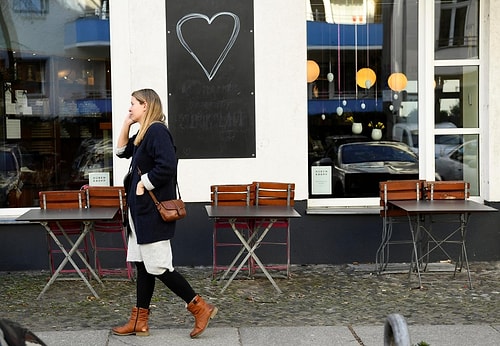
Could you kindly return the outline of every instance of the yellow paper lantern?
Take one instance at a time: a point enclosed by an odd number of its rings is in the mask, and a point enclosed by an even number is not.
[[[307,82],[310,83],[314,82],[318,77],[320,72],[320,70],[319,66],[315,61],[311,60],[307,60]]]
[[[372,69],[368,68],[363,68],[356,72],[356,82],[359,87],[368,89],[374,85],[376,81],[376,75],[374,71]]]
[[[398,92],[401,91],[406,88],[407,83],[408,81],[406,76],[402,73],[393,73],[389,76],[388,80],[388,84],[391,90]]]

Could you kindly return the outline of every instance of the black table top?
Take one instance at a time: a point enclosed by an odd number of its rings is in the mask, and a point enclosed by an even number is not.
[[[470,200],[444,199],[446,200],[415,200],[393,201],[387,201],[392,205],[411,213],[461,213],[484,212],[499,211],[492,207]]]
[[[210,218],[298,218],[302,216],[292,207],[282,206],[209,206],[205,206],[207,213]]]
[[[118,207],[107,207],[105,208],[97,207],[95,208],[87,208],[65,209],[40,209],[36,208],[28,211],[16,219],[16,221],[30,221],[34,222],[55,221],[62,221],[66,220],[77,221],[85,221],[108,220],[112,220],[118,211]]]

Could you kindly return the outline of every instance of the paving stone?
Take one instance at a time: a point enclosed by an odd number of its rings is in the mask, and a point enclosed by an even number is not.
[[[454,273],[441,271],[423,275],[423,289],[415,289],[417,282],[413,274],[409,280],[408,273],[404,268],[380,275],[375,274],[373,265],[366,264],[293,266],[291,278],[276,278],[277,283],[283,292],[279,294],[262,274],[250,279],[243,273],[221,294],[222,285],[212,278],[212,272],[210,267],[177,268],[188,280],[198,293],[219,307],[218,317],[211,322],[211,326],[234,328],[244,327],[301,326],[366,326],[383,325],[388,314],[397,313],[403,315],[409,325],[466,325],[479,324],[500,325],[500,262],[472,262],[470,266],[473,284],[473,290],[467,288],[467,277],[466,272]],[[2,302],[2,316],[20,323],[26,327],[36,331],[107,330],[113,326],[125,323],[135,302],[135,283],[125,281],[105,280],[103,286],[91,281],[101,298],[94,298],[81,280],[57,280],[40,300],[36,299],[49,278],[48,272],[1,272],[0,277],[0,298]],[[185,304],[162,284],[158,280],[151,307],[150,329],[179,328],[191,329],[194,320],[185,308]]]

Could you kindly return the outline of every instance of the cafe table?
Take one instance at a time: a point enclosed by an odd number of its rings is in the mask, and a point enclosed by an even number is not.
[[[228,220],[234,233],[241,243],[243,247],[233,260],[221,278],[222,281],[229,273],[236,264],[245,251],[246,254],[240,262],[220,292],[223,293],[230,284],[251,256],[267,278],[278,292],[283,293],[280,289],[255,252],[258,247],[272,228],[274,223],[283,219],[298,218],[302,216],[292,207],[286,206],[217,206],[207,205],[205,207],[209,218],[214,219],[223,219]],[[260,232],[253,232],[253,235],[246,239],[243,230],[237,228],[237,222],[242,219],[250,221],[249,224],[265,223],[266,227]]]
[[[420,268],[420,262],[432,252],[437,249],[441,249],[447,254],[442,247],[446,243],[458,243],[461,248],[460,262],[464,263],[467,271],[469,287],[472,290],[472,285],[467,254],[466,243],[466,237],[469,221],[471,214],[498,211],[494,208],[468,199],[441,199],[439,200],[412,200],[388,201],[388,203],[395,207],[403,210],[407,213],[413,244],[410,271],[416,270],[420,288],[422,288],[422,284]],[[442,215],[457,215],[459,219],[442,219],[441,223],[458,223],[458,227],[449,229],[447,235],[439,239],[436,238],[431,226],[435,218]],[[427,246],[423,253],[417,250],[424,248],[420,244],[422,237],[422,232],[425,232],[425,234],[434,246]],[[457,233],[459,240],[453,241],[449,240]],[[458,264],[455,268],[456,274]],[[441,226],[441,231],[445,228]]]
[[[93,222],[100,220],[112,220],[118,211],[117,207],[100,207],[98,208],[53,209],[41,209],[37,208],[31,209],[17,218],[16,221],[22,221],[37,222],[41,224],[64,254],[65,257],[36,299],[40,299],[57,278],[62,270],[69,261],[73,267],[95,297],[99,299],[99,296],[72,257],[77,254],[84,264],[86,268],[96,280],[99,284],[103,283],[92,267],[85,258],[78,250],[79,247],[86,235],[91,231]],[[83,223],[82,232],[74,242],[69,238],[61,224],[64,221],[74,221]],[[68,250],[54,233],[49,226],[49,222],[55,222],[71,246]]]

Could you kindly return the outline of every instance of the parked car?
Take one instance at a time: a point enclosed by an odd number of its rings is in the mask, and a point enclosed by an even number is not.
[[[326,137],[321,141],[317,140],[313,142],[311,146],[313,150],[309,151],[310,164],[315,165],[320,165],[320,161],[322,158],[329,157],[333,160],[335,160],[336,154],[339,146],[343,144],[355,142],[365,142],[371,140],[367,137],[362,135],[354,134],[343,134],[339,135],[331,135]]]
[[[325,139],[325,143],[326,147],[325,156],[330,157],[334,160],[337,154],[338,149],[341,145],[349,143],[362,142],[367,142],[371,140],[367,136],[354,134],[349,134],[347,135],[337,135],[327,136]]]
[[[393,126],[392,136],[394,140],[405,143],[418,155],[418,124],[414,123],[398,123]],[[446,154],[457,146],[463,143],[462,136],[454,134],[448,135],[435,135],[435,158]],[[444,129],[445,128],[456,128],[456,125],[450,122],[436,123],[436,128]]]
[[[452,150],[444,155],[438,157],[435,161],[435,165],[436,173],[441,180],[463,180],[468,181],[471,185],[471,193],[478,195],[478,159],[479,157],[478,144],[477,140],[471,140],[457,146]]]
[[[398,142],[384,141],[372,141],[368,142],[356,142],[343,144],[338,147],[336,153],[330,153],[329,157],[321,159],[318,165],[332,165],[332,177],[333,195],[336,197],[375,197],[379,196],[379,182],[387,180],[406,179],[418,179],[418,157],[406,144]]]

